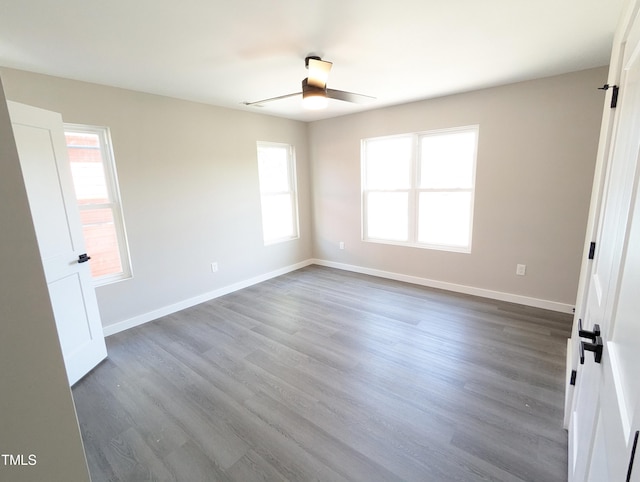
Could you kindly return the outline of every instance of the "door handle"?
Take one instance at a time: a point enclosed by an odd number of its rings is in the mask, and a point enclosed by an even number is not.
[[[579,346],[580,364],[584,364],[585,355],[584,354],[585,350],[590,351],[594,353],[594,359],[596,363],[601,363],[603,348],[603,343],[600,335],[601,333],[599,324],[594,324],[593,331],[584,330],[582,326],[582,319],[578,319],[578,333],[580,338],[587,338],[591,340],[591,343],[581,341]]]
[[[85,253],[84,254],[80,254],[78,258],[78,263],[84,263],[90,260],[92,258]]]
[[[600,327],[599,324],[594,324],[593,331],[588,331],[583,329],[582,324],[582,319],[578,319],[578,331],[579,337],[583,338],[587,338],[592,340],[592,342],[595,342],[597,337],[601,335]]]
[[[580,364],[584,364],[585,358],[585,350],[590,351],[594,353],[594,359],[596,363],[601,363],[602,358],[603,346],[602,338],[600,336],[596,336],[596,340],[592,343],[588,343],[581,340],[579,347],[580,353]]]

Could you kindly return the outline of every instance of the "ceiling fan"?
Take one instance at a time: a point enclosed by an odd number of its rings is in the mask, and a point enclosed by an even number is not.
[[[328,99],[333,99],[355,103],[366,103],[376,99],[370,96],[338,90],[326,88],[328,76],[333,63],[323,60],[317,56],[307,56],[305,59],[305,66],[309,71],[308,77],[302,80],[302,92],[298,92],[252,102],[244,102],[245,105],[252,106],[260,106],[264,103],[296,96],[302,95],[302,103],[304,108],[316,110],[325,108],[328,104]]]

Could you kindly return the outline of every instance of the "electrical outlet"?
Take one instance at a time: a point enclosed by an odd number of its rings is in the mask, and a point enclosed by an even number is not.
[[[522,264],[517,264],[516,273],[516,275],[523,276],[527,275],[526,274],[526,265]]]
[[[345,244],[342,240],[339,244],[339,249],[343,250],[345,246]]]
[[[216,262],[212,262],[211,265],[211,271],[214,273],[218,271],[218,263]]]

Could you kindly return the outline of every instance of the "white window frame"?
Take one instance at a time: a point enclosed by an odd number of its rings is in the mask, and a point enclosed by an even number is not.
[[[107,208],[111,209],[117,238],[122,271],[93,278],[94,286],[101,286],[115,282],[132,278],[133,276],[129,249],[123,213],[117,174],[110,132],[108,127],[68,123],[64,123],[64,132],[74,132],[98,135],[102,157],[102,161],[107,187],[109,202],[92,204],[77,204],[80,210]]]
[[[288,189],[284,191],[265,191],[264,187],[260,185],[261,206],[263,206],[266,198],[273,196],[289,195],[291,202],[291,209],[293,234],[276,238],[266,238],[265,220],[261,210],[263,239],[264,245],[267,246],[292,240],[299,239],[298,199],[295,149],[293,145],[283,143],[263,141],[257,141],[258,170],[260,161],[260,149],[272,147],[282,148],[286,149],[287,155],[287,173]]]
[[[362,229],[361,236],[363,241],[368,242],[464,253],[471,253],[475,196],[475,187],[477,156],[477,150],[479,135],[479,125],[465,126],[398,135],[369,138],[361,140],[361,197]],[[475,146],[473,154],[471,178],[471,187],[467,188],[454,187],[430,188],[423,188],[419,186],[421,161],[420,156],[420,142],[422,138],[429,136],[435,136],[472,131],[475,135]],[[441,244],[431,244],[418,242],[419,212],[419,202],[420,194],[425,192],[470,192],[470,207],[468,233],[468,243],[464,246]],[[367,185],[367,173],[366,144],[371,141],[400,138],[411,139],[412,150],[410,168],[410,187],[403,189],[370,189]],[[368,212],[368,194],[376,192],[395,192],[408,194],[408,235],[406,240],[397,240],[381,239],[368,236],[367,216]]]

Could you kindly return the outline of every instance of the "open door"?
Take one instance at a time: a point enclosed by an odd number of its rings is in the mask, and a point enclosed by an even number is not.
[[[640,21],[638,17],[639,0],[633,0],[617,37],[621,68],[616,127],[613,133],[599,215],[593,264],[590,270],[580,333],[575,333],[579,362],[569,430],[569,481],[639,480],[638,473],[632,475],[633,458],[640,422],[637,412],[640,407],[640,379],[637,374],[640,362],[640,229],[639,157],[640,153]]]
[[[105,341],[96,298],[88,264],[89,258],[84,251],[84,241],[65,142],[62,118],[60,114],[8,101],[8,106],[43,265],[70,386],[76,382],[107,356]]]

